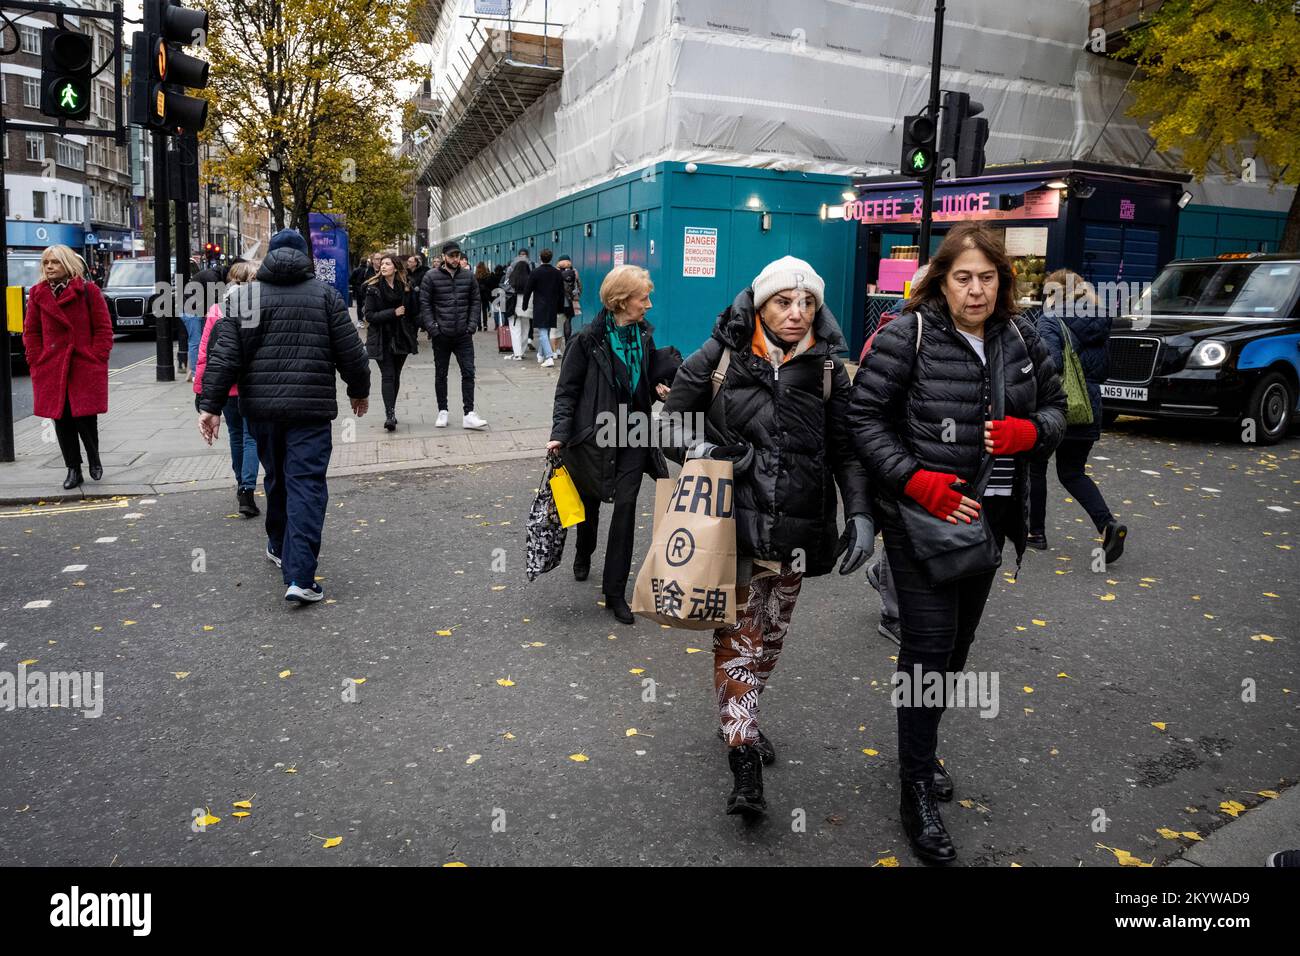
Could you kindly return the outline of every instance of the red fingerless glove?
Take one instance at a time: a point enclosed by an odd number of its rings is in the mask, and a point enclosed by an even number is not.
[[[937,518],[945,519],[955,511],[961,502],[962,494],[948,486],[959,479],[955,474],[942,473],[923,469],[916,472],[905,486],[905,493]]]
[[[1027,451],[1033,448],[1036,443],[1038,434],[1036,426],[1030,420],[1007,416],[1006,419],[990,421],[990,432],[993,443],[993,455],[1011,455]]]

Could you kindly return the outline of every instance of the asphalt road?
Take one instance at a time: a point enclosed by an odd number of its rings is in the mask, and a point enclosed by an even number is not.
[[[512,463],[334,481],[320,574],[329,602],[303,609],[285,606],[278,572],[263,559],[261,525],[235,516],[233,489],[0,518],[0,669],[103,671],[104,713],[96,720],[69,709],[0,710],[0,865],[247,864],[871,864],[890,857],[917,866],[898,825],[895,726],[888,685],[895,648],[874,632],[878,601],[861,574],[806,581],[782,659],[764,697],[761,722],[779,757],[765,775],[770,814],[754,826],[722,812],[731,780],[714,713],[709,634],[618,624],[599,605],[599,574],[578,585],[565,566],[529,585],[523,577],[523,523],[541,467]],[[1162,863],[1189,841],[1163,839],[1157,829],[1203,834],[1227,821],[1220,802],[1260,803],[1256,792],[1291,785],[1298,771],[1297,515],[1300,511],[1300,440],[1266,450],[1222,443],[1169,426],[1127,423],[1095,449],[1094,473],[1131,530],[1127,554],[1106,572],[1091,572],[1091,526],[1053,481],[1048,553],[1030,552],[1016,584],[999,575],[969,666],[999,674],[998,716],[950,710],[940,740],[961,801],[944,810],[964,865],[1116,865],[1110,846]],[[196,833],[194,813],[221,818]],[[638,529],[638,554],[648,542],[649,517]]]
[[[156,344],[152,337],[133,335],[119,334],[114,336],[114,345],[109,361],[110,374],[143,360],[154,361],[156,354]],[[11,391],[14,408],[13,418],[16,422],[33,414],[33,397],[31,381],[28,373],[12,376]]]

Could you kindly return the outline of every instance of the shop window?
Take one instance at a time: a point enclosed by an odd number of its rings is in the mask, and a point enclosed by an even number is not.
[[[37,191],[33,193],[33,218],[38,219],[44,219],[46,216],[46,193]]]

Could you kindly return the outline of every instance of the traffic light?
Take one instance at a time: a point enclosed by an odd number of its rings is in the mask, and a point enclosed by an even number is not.
[[[902,152],[901,173],[918,178],[922,178],[928,175],[935,165],[935,149],[936,129],[934,121],[925,114],[915,114],[904,117],[903,145]]]
[[[952,159],[955,164],[955,175],[960,178],[982,175],[985,164],[984,147],[989,135],[988,120],[974,118],[985,110],[981,103],[971,100],[969,94],[961,92],[945,92],[943,103],[943,119],[939,145],[939,154],[942,160]]]
[[[93,44],[90,36],[65,27],[47,27],[42,30],[41,63],[40,112],[45,115],[62,119],[80,120],[89,117],[91,103],[90,90]]]
[[[186,94],[185,89],[201,89],[207,86],[209,63],[183,51],[182,46],[203,42],[208,25],[207,11],[183,8],[177,0],[143,0],[143,29],[133,37],[132,56],[131,123],[169,134],[200,131],[205,124],[208,105],[204,99]]]

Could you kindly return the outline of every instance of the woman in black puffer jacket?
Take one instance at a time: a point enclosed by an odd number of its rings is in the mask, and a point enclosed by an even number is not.
[[[1058,479],[1075,500],[1086,510],[1102,538],[1106,563],[1110,564],[1121,557],[1128,529],[1115,518],[1096,484],[1084,471],[1091,449],[1100,436],[1103,411],[1100,385],[1109,377],[1109,344],[1111,322],[1090,284],[1077,274],[1068,270],[1058,270],[1045,278],[1045,308],[1036,316],[1037,328],[1059,372],[1064,372],[1062,323],[1064,324],[1083,371],[1093,415],[1091,424],[1069,426],[1055,454]],[[1045,531],[1048,458],[1040,456],[1031,462],[1031,489],[1029,547],[1047,550]]]
[[[834,318],[823,302],[824,282],[807,262],[787,256],[768,265],[719,317],[709,340],[680,367],[665,403],[665,414],[687,422],[705,414],[705,434],[686,456],[735,460],[735,510],[737,534],[737,622],[714,631],[714,679],[721,724],[735,781],[726,812],[754,815],[764,811],[761,765],[775,761],[774,748],[757,726],[758,699],[776,664],[804,577],[828,574],[841,551],[849,550],[838,571],[846,575],[864,564],[875,544],[864,470],[856,459],[845,425],[851,386],[838,356],[846,346]],[[849,520],[843,537],[838,540],[836,484]],[[715,399],[712,375],[726,363]]]
[[[391,431],[396,429],[395,405],[400,389],[401,372],[407,356],[418,353],[418,291],[410,283],[398,257],[393,254],[383,254],[379,273],[367,280],[363,285],[365,295],[363,313],[368,325],[366,346],[368,355],[378,363],[381,371],[381,388],[386,414],[384,429]]]
[[[999,552],[1008,537],[1015,543],[1018,565],[1027,543],[1028,453],[1050,451],[1063,435],[1065,400],[1055,368],[1035,329],[1016,316],[1011,267],[1000,238],[980,223],[965,223],[952,227],[900,317],[883,327],[855,380],[849,422],[857,450],[869,472],[899,605],[901,640],[896,679],[902,825],[918,855],[930,862],[950,862],[957,855],[934,801],[952,798],[952,780],[935,755],[943,707],[921,702],[924,685],[948,686],[947,674],[963,670],[996,570],[935,585],[916,556],[903,525],[900,509],[906,497],[916,501],[937,522],[972,522],[985,510]],[[980,502],[952,486],[975,481],[986,453],[993,456],[991,478]],[[1002,371],[1005,417],[990,421],[994,400],[989,366]]]

